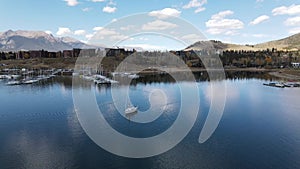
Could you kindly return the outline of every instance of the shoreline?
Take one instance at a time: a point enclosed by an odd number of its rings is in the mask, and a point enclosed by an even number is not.
[[[22,68],[39,70],[46,69],[61,69],[70,70],[74,69],[74,66],[76,62],[77,58],[35,58],[37,59],[19,60],[0,60],[0,70],[17,68],[20,69]],[[248,68],[225,67],[223,72],[262,72],[267,73],[271,76],[288,80],[295,80],[300,81],[300,69],[291,69],[286,68],[282,69],[268,69],[264,68],[246,67]],[[142,71],[143,72],[129,71],[126,73],[131,73],[148,74],[168,72],[185,72],[190,71],[194,73],[201,72],[207,72],[206,68],[195,68],[193,67],[188,70],[183,68],[173,67],[174,68],[169,67],[169,68],[150,69]],[[106,72],[111,72],[112,68],[111,63],[110,66],[105,68]],[[214,71],[214,68],[209,70]],[[110,59],[109,62],[113,62]]]
[[[269,72],[270,75],[276,77],[281,78],[287,80],[296,81],[300,81],[300,75],[298,75],[290,74],[286,72],[282,72],[278,71],[280,72]],[[298,73],[300,74],[300,70]]]

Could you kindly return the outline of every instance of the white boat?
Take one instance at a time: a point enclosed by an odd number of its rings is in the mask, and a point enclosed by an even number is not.
[[[121,74],[118,72],[114,72],[112,73],[111,73],[114,78],[115,76]]]
[[[7,76],[5,75],[0,75],[0,79],[6,79]]]
[[[106,83],[114,84],[119,82],[114,80],[113,80],[102,75],[95,75],[93,76],[95,80],[94,81],[95,83],[100,82],[102,82],[97,84]]]
[[[131,74],[127,76],[132,79],[136,79],[139,78],[139,75],[135,74]]]
[[[22,77],[19,75],[10,75],[11,77],[11,79],[16,79]]]
[[[288,86],[282,83],[276,83],[272,82],[270,83],[264,83],[263,85],[274,87],[283,88]]]
[[[45,80],[50,78],[50,76],[44,75],[40,75],[35,78],[38,80]]]
[[[0,75],[0,79],[12,79],[12,76],[8,75]]]
[[[19,85],[23,84],[19,81],[10,81],[5,84],[9,85]]]
[[[27,80],[22,83],[24,84],[32,84],[38,82],[40,80],[33,79],[31,80]]]
[[[285,86],[285,85],[281,83],[277,83],[276,82],[275,87],[284,88]]]
[[[109,82],[112,84],[116,84],[119,83],[119,82],[115,80],[111,80],[110,78]]]
[[[73,71],[72,76],[79,76],[79,73],[74,72]]]
[[[132,106],[125,109],[125,114],[129,114],[136,113],[138,109],[138,107]]]
[[[93,81],[94,79],[92,76],[84,75],[83,74],[82,78],[89,81]]]
[[[94,82],[96,84],[105,84],[110,83],[101,79],[95,79]]]

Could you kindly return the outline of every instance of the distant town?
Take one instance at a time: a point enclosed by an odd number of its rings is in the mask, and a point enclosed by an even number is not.
[[[202,60],[198,57],[201,56],[206,55],[207,63],[212,64],[215,62],[215,58],[211,57],[210,59],[209,55],[215,54],[219,56],[225,68],[234,68],[232,67],[243,68],[253,67],[260,68],[300,68],[299,64],[300,60],[300,51],[288,51],[278,50],[274,48],[269,49],[257,51],[235,50],[213,50],[215,51],[199,50],[200,51],[191,50],[169,51],[171,53],[178,56],[190,67],[204,67]],[[0,52],[0,60],[4,61],[7,60],[21,60],[41,58],[76,58],[80,56],[80,55],[93,57],[96,56],[103,56],[108,57],[114,60],[122,61],[124,59],[128,56],[138,51],[133,49],[131,50],[127,50],[123,48],[116,48],[94,49],[83,49],[75,48],[71,50],[66,50],[54,52],[43,50],[31,50],[27,51],[7,52]],[[151,52],[146,52],[148,56],[154,55],[157,53],[164,53],[159,51],[153,51]]]

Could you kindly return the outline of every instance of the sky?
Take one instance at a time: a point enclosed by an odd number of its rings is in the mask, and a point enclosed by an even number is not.
[[[300,32],[300,0],[194,0],[0,0],[1,21],[0,32],[10,30],[35,30],[44,31],[58,37],[69,36],[88,43],[98,30],[103,34],[107,32],[107,37],[124,38],[128,38],[127,42],[120,43],[123,45],[134,46],[142,46],[146,48],[156,47],[165,48],[180,48],[181,44],[157,35],[147,35],[136,38],[129,38],[125,35],[112,29],[104,29],[109,25],[120,20],[124,17],[142,13],[155,19],[148,22],[150,23],[143,23],[145,30],[158,31],[162,30],[172,32],[172,28],[176,28],[176,23],[172,23],[172,19],[166,20],[163,14],[180,18],[194,26],[208,39],[220,40],[224,42],[243,44],[254,44],[283,38]],[[197,36],[189,34],[183,37],[197,41]],[[123,28],[131,29],[130,25],[123,24]]]

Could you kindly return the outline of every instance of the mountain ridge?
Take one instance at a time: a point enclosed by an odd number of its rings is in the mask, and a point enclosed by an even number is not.
[[[261,50],[270,49],[274,48],[278,50],[291,50],[295,51],[296,50],[300,50],[300,33],[298,33],[282,39],[270,41],[269,42],[261,43],[253,45],[244,45],[236,44],[226,43],[219,41],[214,40],[204,41],[198,41],[184,49],[185,51],[196,50],[208,49],[225,50],[237,50],[256,51]]]
[[[96,48],[96,46],[89,45],[70,37],[55,37],[51,34],[49,34],[43,31],[31,31],[19,30],[15,31],[11,30],[8,30],[8,31],[0,33],[0,51],[9,51],[30,50],[44,50],[51,51],[66,50],[76,48],[83,48],[81,49],[90,48]]]
[[[71,37],[56,37],[43,31],[36,31],[20,30],[12,31],[14,30],[9,30],[5,32],[0,32],[0,51],[8,52],[9,51],[32,50],[45,50],[50,51],[69,50],[75,48],[87,49],[88,48],[102,48],[98,46],[89,45]],[[254,45],[242,45],[238,44],[226,43],[219,41],[214,40],[204,41],[199,41],[192,44],[184,49],[184,51],[194,50],[211,49],[224,50],[238,50],[255,51],[275,48],[279,50],[300,50],[300,33],[284,38]]]
[[[300,33],[296,34],[295,34],[288,37],[277,40],[267,42],[255,45],[258,47],[263,48],[269,47],[267,48],[276,48],[282,50],[293,50],[297,49],[300,50]]]

